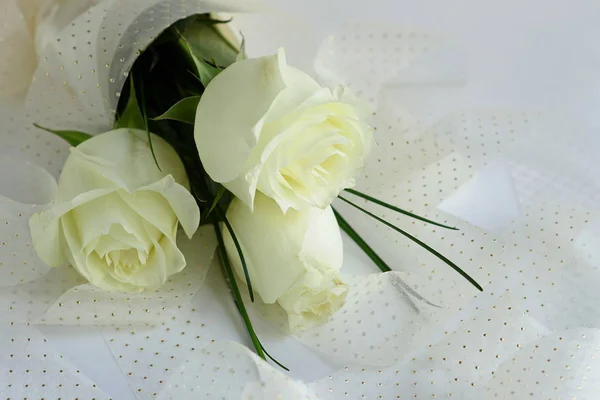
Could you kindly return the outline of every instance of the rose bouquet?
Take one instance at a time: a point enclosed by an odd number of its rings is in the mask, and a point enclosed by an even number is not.
[[[218,3],[174,0],[29,1],[6,0],[0,10],[0,88],[2,130],[0,155],[0,392],[6,398],[124,398],[129,393],[138,400],[203,398],[262,399],[367,398],[594,398],[598,391],[593,360],[599,341],[596,306],[598,252],[596,158],[592,137],[579,137],[569,124],[534,113],[462,110],[463,76],[453,44],[435,34],[366,23],[350,24],[323,41],[316,56],[300,51],[311,43],[311,32],[294,28],[293,19],[257,8],[247,0]],[[292,371],[287,375],[268,363],[267,349]],[[494,232],[493,237],[463,220]],[[500,215],[501,226],[488,223]]]
[[[80,130],[61,130],[39,124],[35,126],[63,138],[73,146],[61,173],[56,201],[48,210],[32,215],[30,222],[34,248],[41,259],[50,266],[71,265],[90,283],[106,291],[139,292],[158,289],[186,266],[186,257],[176,244],[179,225],[190,239],[200,224],[213,227],[223,273],[258,355],[268,356],[255,332],[247,310],[247,302],[275,305],[286,314],[287,330],[296,334],[326,323],[344,305],[350,289],[342,277],[343,251],[341,231],[345,232],[384,273],[392,269],[332,204],[336,198],[407,238],[459,272],[478,289],[482,288],[456,264],[415,236],[357,204],[344,193],[443,229],[457,229],[434,222],[352,188],[372,149],[374,132],[370,125],[371,109],[345,86],[323,87],[307,74],[287,64],[284,49],[273,55],[248,59],[243,38],[229,28],[229,21],[212,14],[195,14],[170,25],[143,50],[127,72],[123,90],[119,92],[113,130],[95,135]],[[412,296],[425,300],[405,284]]]

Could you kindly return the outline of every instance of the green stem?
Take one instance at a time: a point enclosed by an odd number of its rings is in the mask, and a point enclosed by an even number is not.
[[[385,262],[362,238],[337,211],[335,208],[332,208],[335,216],[341,229],[358,245],[361,249],[377,266],[382,272],[388,272],[393,270]]]
[[[472,278],[464,271],[450,260],[425,243],[401,229],[359,206],[341,196],[337,196],[343,201],[367,215],[392,229],[401,234],[428,251],[447,264],[479,290],[483,292],[483,288]]]
[[[261,346],[261,347],[268,358],[281,368],[289,372],[290,371],[286,366],[282,364],[270,355],[261,343],[259,342]]]
[[[447,229],[454,230],[458,230],[458,228],[446,225],[433,221],[397,207],[385,202],[353,189],[345,189],[347,192],[362,198],[366,200],[399,213],[403,214],[421,221],[441,227]]]
[[[144,128],[146,133],[151,154],[156,165],[158,169],[162,172],[161,168],[158,162],[153,145],[152,140],[152,136],[150,132],[149,127],[148,119],[146,109],[146,99],[144,93],[144,87],[143,82],[140,86],[141,96],[141,111],[140,109],[142,120],[143,118]],[[135,92],[134,78],[132,73],[130,74],[131,84],[131,89],[130,96],[137,96]]]
[[[250,298],[253,303],[254,301],[254,296],[253,289],[250,278],[249,273],[244,255],[240,244],[232,226],[226,217],[225,213],[217,206],[217,211],[220,217],[223,221],[233,241],[235,246],[242,265]]]
[[[222,264],[227,276],[227,280],[234,298],[235,303],[244,322],[248,333],[258,356],[264,360],[267,360],[261,343],[256,334],[244,304],[231,264],[226,252],[223,237],[218,223],[216,222],[213,224],[218,241],[218,246],[219,252],[222,262]]]
[[[362,238],[337,211],[332,207],[334,213],[338,221],[340,227],[363,251],[380,269],[384,273],[392,271],[392,270],[388,265]],[[419,309],[409,296],[409,294],[431,306],[438,308],[440,307],[432,303],[422,296],[411,287],[398,277],[398,285],[400,290],[404,291],[407,300],[410,306],[415,312],[419,312]]]

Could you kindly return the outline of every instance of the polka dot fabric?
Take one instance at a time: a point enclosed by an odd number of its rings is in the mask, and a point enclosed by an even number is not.
[[[166,384],[166,388],[159,396],[159,400],[174,400],[184,398],[203,398],[226,399],[255,400],[270,399],[311,400],[315,398],[313,393],[303,383],[294,381],[281,372],[269,367],[253,353],[236,342],[222,342],[210,344],[199,352],[197,357],[189,360],[177,370]]]
[[[512,267],[493,284],[499,290],[509,290],[518,295],[523,305],[531,315],[548,327],[559,330],[581,326],[598,327],[598,314],[594,305],[595,294],[599,279],[596,260],[588,256],[584,249],[597,248],[600,243],[598,237],[588,234],[594,230],[594,214],[584,209],[558,204],[543,203],[524,209],[525,215],[524,220],[509,227],[506,234],[505,249],[501,262],[503,266]]]
[[[3,311],[0,315],[0,322],[21,323],[31,323],[36,321],[42,317],[58,298],[73,287],[86,283],[84,279],[70,267],[50,269],[47,273],[37,279],[17,285],[0,289],[0,305]]]
[[[31,281],[44,275],[50,269],[37,256],[33,250],[31,237],[28,227],[28,220],[33,213],[38,212],[53,200],[57,189],[56,182],[46,171],[30,163],[24,163],[10,157],[3,157],[0,161],[0,168],[6,172],[17,167],[14,174],[3,174],[0,178],[0,187],[4,188],[0,195],[0,286],[12,286]]]
[[[364,277],[346,277],[350,292],[345,305],[328,323],[295,336],[302,342],[334,359],[340,359],[350,364],[383,366],[392,365],[405,358],[413,349],[426,345],[431,336],[460,311],[464,305],[478,295],[478,290],[449,267],[417,246],[404,243],[402,237],[393,245],[395,249],[404,248],[402,252],[414,255],[412,264],[392,264],[399,272],[372,275]],[[454,218],[437,214],[434,218],[451,222],[462,229],[453,239],[448,232],[424,223],[412,224],[406,229],[415,233],[427,243],[436,243],[436,248],[463,268],[485,287],[503,275],[500,260],[502,246],[498,241]],[[287,317],[278,306],[257,306],[260,312],[286,332]],[[372,234],[385,234],[387,239],[398,236],[388,228]]]
[[[3,121],[2,140],[2,145],[0,148],[0,156],[3,160],[16,159],[20,163],[12,165],[20,165],[25,162],[39,166],[56,178],[58,178],[63,165],[69,153],[69,144],[60,138],[35,127],[33,124],[35,120],[29,117],[22,109],[12,107],[0,108],[0,117]],[[0,196],[8,194],[0,192]],[[5,192],[7,188],[3,187],[2,191]],[[50,199],[44,199],[47,203]]]
[[[79,370],[60,354],[55,351],[52,344],[38,331],[30,327],[11,327],[0,331],[3,335],[0,341],[0,392],[3,398],[7,399],[44,398],[78,398],[83,399],[110,400],[109,396],[97,387],[98,386],[84,376]]]
[[[40,64],[33,78],[33,82],[26,99],[26,111],[37,124],[55,129],[76,129],[92,134],[102,133],[110,129],[124,82],[135,59],[163,30],[179,19],[198,13],[245,10],[252,7],[250,2],[230,2],[225,5],[211,2],[192,2],[177,0],[134,0],[126,2],[105,0],[100,1],[61,30],[40,56]],[[46,100],[52,98],[52,103]]]
[[[453,231],[422,222],[368,203],[347,194],[345,198],[351,198],[358,204],[426,243],[435,243],[435,249],[458,265],[482,285],[486,285],[499,270],[499,259],[502,249],[501,243],[495,238],[452,216],[435,209],[445,196],[449,195],[464,182],[468,180],[468,164],[456,153],[445,158],[403,181],[377,189],[373,185],[364,193],[371,193],[393,204],[399,205],[408,204],[407,210],[459,229],[459,231]],[[448,266],[422,248],[392,229],[376,222],[343,204],[339,204],[338,209],[349,220],[352,225],[393,269],[409,272],[420,278],[415,283],[420,293],[429,300],[437,304],[450,306],[459,304],[475,294],[473,286],[461,277]],[[406,258],[406,253],[415,257],[411,260]]]
[[[319,77],[328,84],[343,84],[352,88],[358,96],[372,104],[376,104],[377,96],[383,85],[394,80],[406,69],[410,67],[416,59],[442,45],[440,37],[429,33],[403,30],[379,24],[365,24],[358,23],[346,25],[338,32],[327,39],[320,48],[315,65]]]
[[[486,388],[485,399],[509,399],[519,394],[524,398],[534,398],[554,400],[565,399],[594,399],[600,395],[600,382],[597,378],[600,366],[598,360],[600,345],[600,330],[578,329],[577,330],[557,332],[530,344],[521,350],[511,359],[502,364]]]
[[[598,286],[598,249],[597,185],[587,171],[594,168],[593,153],[580,145],[586,142],[595,143],[593,139],[556,117],[542,114],[492,110],[459,112],[450,104],[440,104],[438,93],[448,93],[447,87],[403,89],[387,75],[379,74],[388,80],[378,90],[380,102],[374,118],[377,147],[358,189],[414,211],[461,228],[460,237],[446,247],[455,232],[442,231],[443,235],[421,236],[434,229],[410,221],[410,231],[460,261],[458,265],[465,265],[462,251],[453,252],[452,246],[478,242],[471,228],[440,214],[435,207],[490,163],[503,160],[508,167],[521,207],[519,218],[504,227],[497,237],[482,243],[480,256],[488,251],[489,260],[480,262],[474,274],[485,286],[485,293],[476,295],[459,289],[444,279],[433,285],[441,269],[427,257],[421,265],[432,272],[428,285],[413,286],[427,299],[437,302],[435,290],[464,295],[445,313],[454,313],[452,318],[437,321],[435,333],[410,350],[398,365],[381,369],[348,367],[338,373],[312,384],[318,396],[337,398],[504,398],[597,398],[597,388],[579,373],[584,369],[593,371],[594,362],[581,363],[572,348],[585,348],[581,354],[593,354],[594,338],[584,345],[579,337],[582,327],[595,334],[597,319],[594,294]],[[406,257],[395,255],[398,244],[390,240],[385,231],[360,221],[361,216],[339,205],[353,225],[398,270],[406,269]],[[562,373],[563,363],[549,364],[553,353],[578,361],[564,363],[574,374]],[[339,37],[328,41],[347,51],[362,39],[342,46]],[[336,70],[342,79],[356,79],[342,68]],[[370,207],[380,215],[394,220],[394,216],[382,209]],[[471,248],[463,253],[468,257],[479,254]],[[539,345],[546,340],[557,345],[551,348]],[[532,349],[539,349],[539,360],[532,356]],[[426,179],[418,180],[420,171],[426,171]],[[420,94],[415,102],[410,100],[413,93]]]
[[[210,335],[204,324],[197,317],[194,310],[182,306],[178,313],[165,320],[156,327],[139,327],[133,326],[108,328],[104,331],[104,335],[114,356],[138,399],[155,399],[164,387],[171,374],[187,360],[201,356],[201,351],[209,341]]]
[[[314,382],[310,386],[318,395],[327,398],[347,398],[352,399],[379,398],[390,398],[411,399],[415,398],[472,399],[480,398],[487,381],[493,378],[496,367],[519,351],[520,348],[535,340],[547,331],[517,309],[511,295],[506,295],[492,303],[487,299],[478,300],[478,307],[462,314],[463,324],[456,330],[449,329],[439,332],[438,341],[414,351],[404,362],[388,368],[364,368],[348,367],[324,379]]]
[[[329,357],[355,365],[392,365],[405,356],[412,346],[416,346],[427,334],[429,329],[442,319],[442,309],[429,302],[413,288],[413,275],[406,273],[388,273],[359,277],[348,277],[349,293],[345,305],[332,318],[328,323],[305,332],[295,334],[297,339]],[[279,306],[260,306],[254,306],[267,320],[275,322],[282,331],[287,331],[287,316]]]
[[[45,48],[56,34],[67,26],[80,15],[101,0],[62,1],[64,0],[32,1],[6,0],[0,7],[0,52],[3,56],[0,62],[0,104],[21,105],[32,81],[33,75],[37,68]]]

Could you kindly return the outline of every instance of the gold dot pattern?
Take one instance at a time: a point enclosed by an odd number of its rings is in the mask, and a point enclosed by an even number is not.
[[[101,3],[87,10],[65,27],[40,55],[39,67],[34,75],[32,84],[25,101],[26,111],[38,124],[55,129],[74,129],[93,134],[108,130],[111,125],[111,120],[102,103],[102,96],[98,86],[102,86],[98,79],[98,64],[96,43],[98,31],[105,15],[103,12],[106,2]],[[52,98],[52,103],[46,100]]]
[[[405,252],[416,255],[414,264],[397,268],[398,272],[360,277],[345,277],[350,289],[345,305],[327,324],[296,335],[298,339],[330,357],[361,365],[390,365],[402,360],[408,353],[429,343],[431,334],[457,315],[459,311],[479,293],[470,284],[444,264],[426,254],[419,254],[419,248],[407,246]],[[411,226],[412,231],[417,230],[430,243],[438,243],[438,248],[465,268],[469,266],[469,272],[484,286],[501,276],[502,268],[499,262],[502,247],[500,243],[462,222],[447,216],[456,225],[461,228],[459,239],[444,244],[444,237],[429,225]],[[252,305],[261,313],[285,331],[287,317],[278,306]]]
[[[596,255],[600,238],[593,233],[597,232],[598,220],[594,213],[578,207],[546,202],[523,208],[524,218],[507,227],[504,252],[501,262],[507,269],[502,279],[495,279],[494,286],[499,292],[509,290],[520,297],[529,314],[550,328],[559,330],[580,326],[595,327],[600,328],[598,321],[599,314],[594,305],[597,289],[600,279]]]
[[[337,398],[343,395],[351,399],[372,398],[373,394],[391,398],[456,398],[463,399],[482,398],[485,386],[494,376],[495,372],[504,360],[509,359],[523,347],[539,338],[546,330],[515,307],[516,301],[509,294],[496,299],[486,296],[477,301],[477,307],[470,311],[462,313],[463,322],[454,332],[450,326],[443,332],[438,331],[438,342],[416,351],[403,362],[392,367],[384,368],[368,368],[348,367],[327,378],[317,381],[310,385],[317,394]]]
[[[27,114],[23,110],[17,109],[0,107],[0,117],[3,122],[2,143],[0,150],[2,157],[9,157],[16,160],[22,169],[24,163],[32,163],[44,169],[57,179],[61,169],[69,153],[69,144],[59,137],[52,135],[33,126],[36,119]],[[48,185],[43,185],[40,189],[40,193],[48,193],[45,189]],[[38,204],[43,204],[50,200],[44,200]],[[35,176],[41,175],[37,172]],[[18,188],[17,185],[12,188]]]
[[[183,307],[157,327],[126,326],[110,328],[106,328],[103,334],[123,373],[127,378],[138,399],[156,399],[158,394],[165,388],[170,376],[188,359],[194,359],[202,356],[201,351],[210,340],[210,335],[204,323],[199,319],[195,309]]]
[[[394,204],[408,204],[407,210],[460,229],[459,231],[451,231],[417,221],[357,199],[357,203],[427,243],[434,243],[437,250],[456,263],[483,285],[487,285],[500,268],[498,260],[503,246],[497,239],[450,215],[435,209],[438,204],[455,190],[451,182],[467,182],[469,166],[459,154],[451,154],[438,162],[398,183],[377,190],[372,185],[367,193],[376,193]],[[439,305],[460,304],[474,294],[472,286],[441,261],[386,226],[375,223],[369,218],[356,212],[342,203],[335,206],[344,212],[353,227],[359,231],[392,268],[413,273],[415,277],[422,276],[422,282],[415,281],[415,289],[429,300]],[[399,194],[410,194],[409,199]],[[407,255],[415,257],[411,260],[407,260]]]
[[[12,286],[31,281],[43,276],[50,269],[36,255],[32,245],[32,241],[28,226],[29,217],[34,213],[40,211],[44,205],[52,201],[56,192],[56,184],[53,178],[44,170],[32,164],[24,163],[9,157],[3,157],[0,161],[0,168],[4,171],[15,171],[11,173],[5,173],[0,178],[0,187],[6,188],[0,199],[0,259],[0,286]]]
[[[163,1],[133,0],[125,3],[102,1],[82,14],[60,32],[57,38],[41,55],[39,67],[34,76],[32,87],[26,99],[26,110],[40,125],[60,129],[75,129],[94,134],[106,131],[111,128],[117,104],[128,72],[136,58],[162,31],[174,22],[189,15],[229,8],[214,6],[208,7],[202,3],[177,0]],[[46,100],[52,98],[52,103]]]
[[[319,51],[315,67],[320,78],[329,84],[343,84],[353,89],[359,97],[372,104],[376,103],[377,95],[383,84],[391,81],[400,74],[416,59],[440,45],[440,38],[428,33],[403,30],[381,24],[374,24],[357,23],[344,25],[336,34],[329,37],[322,45]]]
[[[581,134],[575,138],[563,135],[538,152],[539,144],[548,141],[548,133],[557,131],[556,120],[540,114],[490,111],[458,114],[443,118],[443,107],[438,108],[435,97],[440,91],[424,92],[418,87],[412,91],[391,90],[382,94],[386,99],[375,115],[377,154],[367,167],[361,189],[378,195],[393,203],[410,204],[412,209],[436,214],[430,210],[484,166],[495,159],[504,158],[511,172],[522,208],[520,217],[506,227],[495,243],[501,248],[489,253],[496,263],[484,263],[486,292],[475,297],[468,296],[443,331],[437,330],[438,338],[427,338],[428,345],[414,348],[414,354],[395,366],[381,369],[347,367],[338,373],[313,384],[319,398],[385,398],[396,399],[431,398],[504,398],[593,399],[597,397],[598,384],[580,371],[594,371],[595,341],[596,331],[592,330],[585,337],[593,337],[584,345],[580,342],[581,327],[598,327],[594,293],[598,286],[598,223],[597,210],[598,189],[587,173],[593,166],[593,153],[576,146],[585,142]],[[413,194],[419,186],[412,178],[409,185],[396,192],[397,182],[405,180],[394,168],[410,173],[449,157],[457,158],[464,162],[460,168],[447,167],[440,170],[440,197],[435,199],[434,188],[424,190],[423,199]],[[358,216],[351,224],[372,239],[379,253],[391,248],[391,241],[377,247],[384,234],[359,222]],[[426,106],[412,108],[411,95],[418,92]],[[537,345],[536,340],[546,335],[540,342],[553,341],[555,336],[563,337],[554,347]],[[430,239],[426,242],[444,245],[450,234]],[[445,185],[453,179],[458,185],[444,193]],[[430,287],[454,291],[452,286],[440,284]],[[463,244],[471,240],[463,237],[456,242]],[[424,184],[436,181],[431,175]],[[550,356],[558,352],[557,363]],[[576,361],[562,363],[563,357]],[[397,257],[398,265],[402,265],[403,257]],[[573,348],[584,349],[581,353],[573,352]],[[393,259],[393,254],[386,254],[386,260]],[[569,162],[555,162],[570,157]],[[564,336],[564,328],[572,333]],[[347,77],[342,69],[336,72]],[[461,177],[456,171],[467,173]]]
[[[51,269],[38,258],[34,251],[28,225],[29,217],[34,213],[40,211],[55,198],[57,189],[55,179],[47,172],[35,164],[16,159],[12,157],[3,157],[0,163],[3,169],[12,173],[2,175],[0,182],[2,188],[0,219],[0,276],[3,288],[0,298],[0,322],[21,323],[32,321],[41,316],[58,297],[71,287],[84,282],[72,269]]]
[[[24,324],[37,322],[60,296],[67,291],[75,286],[84,284],[85,280],[73,269],[69,267],[63,268],[53,268],[47,273],[37,279],[14,286],[7,287],[1,289],[0,304],[2,311],[0,314],[0,321],[11,324]],[[65,311],[62,312],[67,315]]]
[[[600,396],[600,383],[597,378],[600,366],[598,359],[600,348],[600,334],[598,330],[582,329],[578,329],[571,331],[560,331],[547,336],[526,346],[512,358],[502,364],[486,389],[486,400],[509,398],[517,393],[522,394],[522,398],[559,400],[560,399],[593,399]]]
[[[198,13],[222,11],[219,6],[214,5],[209,7],[202,3],[177,0],[160,1],[135,0],[124,4],[114,3],[106,13],[112,16],[109,22],[105,20],[103,25],[100,29],[100,65],[105,67],[100,70],[101,82],[108,82],[107,86],[103,88],[104,102],[112,115],[120,98],[120,92],[127,77],[127,73],[141,50],[145,48],[165,29],[174,22],[193,14]]]
[[[246,348],[235,342],[219,342],[210,344],[197,353],[198,357],[190,359],[174,373],[168,383],[168,387],[159,395],[159,399],[196,398],[254,400],[272,399],[301,400],[311,400],[316,398],[306,385],[291,379],[283,373],[268,366],[254,354]]]
[[[0,103],[15,105],[21,105],[31,83],[33,75],[42,57],[43,49],[49,45],[53,37],[81,14],[101,0],[84,0],[76,2],[57,2],[53,1],[41,2],[21,2],[13,0],[6,0],[0,7],[0,50],[4,56],[0,63]]]
[[[56,353],[54,347],[40,332],[33,328],[24,326],[7,328],[2,331],[3,336],[0,342],[0,391],[3,399],[51,399],[72,399],[76,398],[83,399],[109,400],[111,398],[87,378],[72,364],[60,354]]]

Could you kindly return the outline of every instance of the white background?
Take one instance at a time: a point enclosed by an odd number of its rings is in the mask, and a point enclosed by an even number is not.
[[[489,1],[475,0],[434,1],[378,0],[360,1],[352,0],[269,0],[271,4],[280,8],[308,27],[306,36],[296,38],[314,51],[319,40],[334,32],[337,26],[346,21],[374,21],[446,34],[454,37],[466,51],[469,82],[461,105],[465,108],[500,108],[537,109],[570,114],[593,129],[599,124],[600,92],[600,1],[516,0]],[[98,330],[94,328],[43,327],[43,331],[65,356],[104,391],[116,399],[134,399],[131,391]],[[502,214],[510,214],[516,206],[511,198],[509,184],[501,166],[492,165],[476,184],[446,203],[446,208],[480,225],[497,228]],[[298,377],[309,379],[332,368],[293,343],[275,340],[269,345],[272,352],[283,354],[293,365]],[[230,310],[224,306],[211,304],[211,314],[225,322],[212,330],[224,339],[241,337],[237,326],[228,322]],[[204,294],[199,294],[193,301],[201,305]]]

